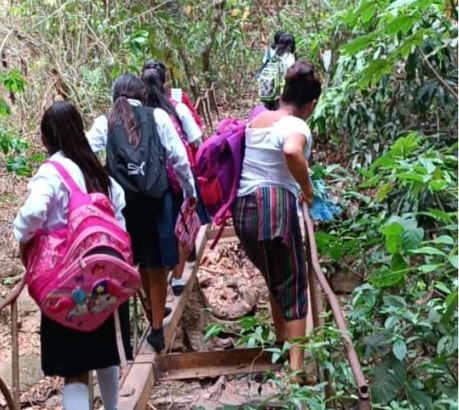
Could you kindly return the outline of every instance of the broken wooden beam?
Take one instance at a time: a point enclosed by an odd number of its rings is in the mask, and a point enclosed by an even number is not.
[[[222,375],[251,374],[280,370],[282,367],[282,363],[272,363],[272,354],[259,348],[241,348],[237,349],[207,352],[197,352],[177,354],[171,354],[156,358],[156,376],[159,381],[180,380],[213,377],[217,377]]]

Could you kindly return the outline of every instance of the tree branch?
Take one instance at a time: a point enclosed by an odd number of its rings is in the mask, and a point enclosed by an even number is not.
[[[430,62],[428,58],[425,54],[421,48],[419,48],[419,51],[423,58],[423,59],[432,73],[443,86],[446,90],[454,96],[456,100],[458,99],[458,95],[456,91],[447,83],[433,66]]]
[[[226,0],[221,0],[215,3],[215,6],[217,11],[214,17],[213,21],[213,25],[210,31],[209,40],[206,45],[202,53],[202,61],[203,73],[208,74],[210,70],[210,54],[213,47],[218,29],[222,22],[223,16]],[[207,78],[207,83],[210,87],[210,78]]]

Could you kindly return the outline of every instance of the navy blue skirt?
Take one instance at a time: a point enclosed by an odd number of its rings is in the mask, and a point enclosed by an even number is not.
[[[59,376],[63,377],[74,376],[86,373],[91,370],[104,368],[115,365],[119,365],[120,361],[116,342],[115,325],[113,316],[109,317],[99,328],[90,332],[80,332],[63,326],[42,315],[40,328],[41,342],[41,352],[42,370],[46,376]],[[126,302],[118,308],[124,348],[127,360],[133,360],[132,348],[130,338],[129,304]]]
[[[126,221],[126,228],[131,237],[134,259],[134,263],[145,269],[150,268],[171,268],[178,264],[177,240],[174,232],[176,217],[175,217],[173,196],[170,192],[166,192],[162,198],[152,198],[126,195],[126,206],[123,211]]]

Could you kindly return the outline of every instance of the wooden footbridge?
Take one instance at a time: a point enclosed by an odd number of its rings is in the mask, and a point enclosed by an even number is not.
[[[134,329],[133,340],[135,359],[124,369],[121,382],[119,410],[142,410],[148,408],[148,401],[156,383],[166,380],[178,380],[211,377],[222,375],[260,373],[277,367],[271,363],[270,354],[259,349],[237,349],[220,351],[157,355],[145,339],[149,329],[147,323],[138,324],[141,320],[137,310],[141,304],[134,300]],[[310,303],[313,328],[321,325],[324,306],[328,305],[341,335],[356,387],[357,407],[360,410],[370,409],[369,389],[361,368],[357,355],[347,331],[345,320],[337,299],[319,265],[313,226],[306,209],[304,220],[304,241],[307,257]],[[174,299],[170,305],[172,312],[164,321],[166,353],[173,342],[174,336],[192,289],[196,282],[196,275],[209,241],[213,240],[218,233],[210,227],[201,227],[196,243],[197,255],[195,263],[186,265],[183,277],[187,283],[182,295]],[[8,410],[17,410],[21,409],[20,392],[20,364],[20,356],[18,338],[18,309],[17,298],[24,282],[21,282],[7,298],[0,302],[0,311],[10,309],[11,329],[12,379],[11,388],[0,378],[0,390],[6,401]],[[215,95],[212,88],[206,95],[198,100],[197,106],[207,125],[213,128],[209,112],[216,109]],[[222,236],[228,238],[235,238],[233,228],[226,227]],[[317,374],[320,382],[327,381],[327,375],[317,367]]]

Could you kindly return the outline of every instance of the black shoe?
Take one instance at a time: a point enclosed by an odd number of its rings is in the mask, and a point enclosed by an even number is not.
[[[186,282],[182,279],[178,279],[172,278],[171,283],[171,288],[174,295],[175,296],[177,297],[181,295],[186,285]]]
[[[154,348],[157,353],[159,353],[165,348],[165,344],[163,332],[163,329],[156,329],[152,328],[150,333],[147,337],[147,340],[150,345]]]
[[[172,309],[170,307],[166,306],[164,312],[164,314],[163,319],[167,317],[172,313]]]
[[[195,262],[197,257],[196,251],[196,247],[195,246],[189,255],[186,260],[188,261],[186,262]]]

